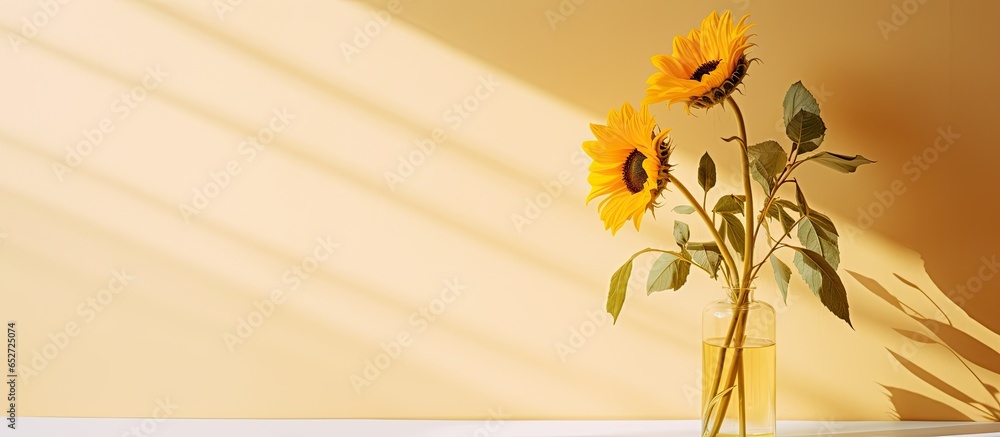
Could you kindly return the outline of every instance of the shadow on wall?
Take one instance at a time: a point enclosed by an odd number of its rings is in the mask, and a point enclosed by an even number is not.
[[[831,81],[840,92],[838,98],[852,103],[839,107],[847,131],[853,136],[882,146],[873,155],[882,167],[859,187],[857,195],[838,203],[832,212],[854,218],[855,228],[862,232],[873,232],[919,253],[924,261],[927,273],[950,303],[993,332],[1000,332],[1000,318],[996,317],[996,308],[1000,307],[1000,233],[993,231],[996,215],[988,213],[996,208],[988,200],[996,197],[995,164],[1000,158],[1000,149],[996,148],[990,121],[976,111],[963,108],[946,111],[919,105],[923,96],[912,93],[909,88],[866,83],[862,78],[844,71]],[[836,196],[838,187],[818,187],[824,199]],[[988,100],[1000,99],[1000,92],[988,91]],[[877,95],[881,97],[861,105],[865,95]],[[934,232],[943,225],[949,229],[945,232]],[[900,106],[912,108],[903,112]]]
[[[997,346],[1000,342],[1000,334],[990,328],[990,339],[979,339],[955,327],[948,314],[960,314],[965,317],[969,316],[961,306],[950,300],[939,290],[929,294],[901,276],[895,275],[900,283],[892,285],[899,289],[894,293],[874,279],[852,271],[848,271],[859,283],[912,321],[908,326],[894,327],[895,332],[901,336],[903,346],[898,350],[887,347],[887,352],[900,366],[925,384],[944,394],[940,399],[951,399],[947,404],[901,387],[882,385],[893,407],[896,418],[900,420],[978,420],[1000,421],[1000,389],[984,382],[982,377],[990,374],[988,379],[1000,378],[1000,353]],[[926,347],[939,347],[951,354],[951,360],[945,365],[954,370],[943,374],[953,382],[946,381],[911,359],[917,359],[917,351]],[[955,382],[962,377],[975,379],[976,390],[963,390],[956,387]],[[928,315],[917,310],[921,300],[928,301],[938,310],[937,314]],[[961,404],[963,410],[976,410],[979,416],[969,416],[958,409]],[[937,302],[941,301],[952,311],[946,312]],[[901,299],[903,295],[914,298]]]

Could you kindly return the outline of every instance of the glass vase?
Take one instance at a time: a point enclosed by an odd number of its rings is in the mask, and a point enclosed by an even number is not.
[[[702,437],[743,436],[773,436],[775,432],[776,408],[776,370],[775,312],[773,307],[764,302],[753,300],[753,289],[728,289],[730,299],[710,303],[705,307],[702,317],[703,363]]]

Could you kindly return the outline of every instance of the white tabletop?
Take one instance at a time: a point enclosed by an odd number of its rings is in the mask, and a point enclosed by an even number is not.
[[[699,421],[510,421],[371,420],[251,420],[203,419],[114,419],[48,418],[22,417],[17,419],[17,429],[9,435],[22,436],[50,436],[97,437],[126,436],[188,437],[229,435],[245,437],[287,436],[432,437],[652,437],[697,436]],[[861,437],[894,436],[916,437],[959,436],[1000,436],[1000,423],[926,422],[834,422],[778,421],[778,437],[805,436],[840,436]]]

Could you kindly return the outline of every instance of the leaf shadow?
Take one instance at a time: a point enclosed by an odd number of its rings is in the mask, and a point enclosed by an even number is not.
[[[919,417],[923,420],[964,421],[972,421],[973,419],[947,404],[920,394],[901,388],[882,385],[895,409],[895,420],[910,420],[907,418]]]
[[[948,324],[931,319],[922,318],[918,316],[910,316],[916,321],[927,328],[931,332],[938,336],[944,343],[948,345],[964,358],[977,365],[996,374],[1000,374],[1000,354],[994,349],[970,335]]]
[[[1000,421],[1000,394],[995,387],[984,382],[981,377],[987,373],[1000,377],[1000,345],[992,347],[963,330],[956,328],[948,314],[969,316],[963,309],[947,299],[935,299],[913,282],[894,274],[901,284],[920,293],[916,300],[908,300],[905,292],[913,293],[905,288],[894,293],[873,278],[848,270],[849,274],[869,292],[914,321],[913,326],[892,327],[893,331],[914,346],[901,351],[895,351],[886,347],[887,353],[900,367],[943,396],[932,398],[909,389],[879,384],[885,389],[896,420],[985,420]],[[950,364],[968,372],[967,378],[974,378],[980,387],[972,390],[962,390],[953,383],[957,376],[949,372],[946,380],[916,362],[917,352],[922,347],[937,347],[949,352],[954,362]],[[946,323],[929,317],[916,309],[916,302],[922,300],[930,301],[939,313],[932,316],[944,318]],[[947,313],[937,302],[943,301],[950,305]],[[979,413],[973,417],[963,411],[975,410]],[[978,373],[970,364],[980,367]]]

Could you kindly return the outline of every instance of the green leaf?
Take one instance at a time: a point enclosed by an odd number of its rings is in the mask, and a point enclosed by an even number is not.
[[[804,247],[821,255],[830,265],[834,269],[838,268],[840,260],[840,253],[838,245],[838,238],[837,234],[828,232],[810,216],[802,219],[798,226],[798,238]]]
[[[687,249],[693,262],[711,273],[713,279],[717,278],[719,269],[722,262],[721,252],[719,246],[714,242],[706,242],[702,243],[694,242],[688,242]]]
[[[805,216],[809,215],[809,208],[804,195],[800,188],[799,184],[796,182],[796,199],[798,203],[798,210],[801,216]]]
[[[784,123],[787,126],[795,115],[800,111],[804,110],[819,115],[820,109],[817,101],[801,82],[802,81],[798,81],[791,86],[787,92],[783,102],[784,116]]]
[[[784,169],[788,158],[786,152],[776,141],[770,140],[748,147],[748,154],[750,158],[750,167],[753,177],[765,190],[765,192],[770,192],[774,181],[778,174]]]
[[[862,165],[874,163],[874,162],[860,155],[856,155],[852,157],[844,155],[828,152],[821,152],[804,160],[805,161],[814,161],[825,166],[844,173],[853,173]]]
[[[784,209],[781,205],[776,202],[772,202],[769,208],[767,215],[771,218],[777,220],[781,223],[784,232],[789,232],[795,221]]]
[[[792,210],[798,213],[801,213],[799,209],[798,205],[788,200],[782,199],[774,199],[774,203],[779,205],[784,208]]]
[[[770,255],[770,260],[775,276],[777,284],[782,295],[783,300],[787,305],[787,299],[788,287],[791,275],[791,271],[788,266],[774,255]]]
[[[632,263],[635,256],[633,256],[611,276],[610,287],[606,306],[606,310],[613,316],[613,324],[616,323],[619,314],[622,308],[625,298],[632,269]]]
[[[825,134],[826,128],[824,123],[819,115],[801,109],[791,120],[786,126],[786,134],[793,142],[801,144],[821,137]]]
[[[815,210],[810,209],[805,212],[814,222],[814,224],[818,225],[828,232],[839,235],[831,219],[827,216]],[[775,199],[773,203],[779,205],[780,207],[792,210],[802,215],[802,211],[798,205],[790,201],[783,199]],[[801,202],[805,202],[804,195],[800,200]]]
[[[698,170],[698,181],[703,190],[707,192],[716,185],[717,177],[716,170],[716,166],[709,154],[706,151],[701,158]]]
[[[682,247],[687,244],[690,236],[690,232],[689,227],[686,223],[679,221],[675,221],[674,224],[673,234],[676,243]]]
[[[835,235],[840,235],[837,231],[835,226],[832,221],[829,217],[815,210],[810,209],[809,214],[809,218],[813,220],[814,224],[826,231]]]
[[[806,211],[806,215],[815,228],[831,235],[831,239],[839,234],[832,220],[827,216],[811,208]],[[775,215],[784,213],[783,209],[789,209],[798,213],[802,216],[802,211],[799,205],[784,199],[775,199],[769,212],[769,217],[775,217]],[[794,223],[791,217],[786,214],[789,224]],[[804,196],[799,200],[804,202]],[[786,221],[782,217],[778,220]]]
[[[691,214],[695,212],[695,210],[692,206],[686,205],[679,205],[675,207],[674,206],[673,211],[677,213],[686,215]]]
[[[606,307],[607,311],[613,316],[613,324],[616,322],[623,305],[628,287],[628,283],[631,275],[633,262],[635,258],[642,254],[649,252],[658,251],[657,249],[647,248],[635,253],[613,274],[610,281],[609,292]]]
[[[826,308],[853,328],[850,319],[848,302],[845,288],[842,281],[834,268],[827,263],[823,256],[813,251],[804,248],[788,246],[797,251],[793,260],[800,274],[811,290],[818,296]]]
[[[800,155],[803,154],[808,153],[818,148],[824,139],[825,135],[818,138],[804,143],[798,144],[798,152]]]
[[[776,177],[784,168],[787,161],[787,154],[781,146],[775,141],[770,140],[748,147],[748,153],[751,160],[760,161],[768,172],[767,177]]]
[[[719,214],[723,219],[723,229],[722,233],[726,236],[730,244],[738,255],[742,258],[745,247],[745,232],[742,221],[733,214]]]
[[[652,265],[647,282],[647,294],[670,289],[677,290],[685,284],[690,271],[690,256],[683,251],[679,253],[675,252],[667,252],[662,254]]]
[[[744,196],[726,195],[719,198],[713,210],[713,212],[720,214],[742,214],[744,211]]]
[[[771,193],[772,187],[774,181],[766,176],[768,172],[765,167],[765,165],[758,161],[751,161],[749,167],[750,165],[751,174],[754,180],[759,183],[766,193]]]

